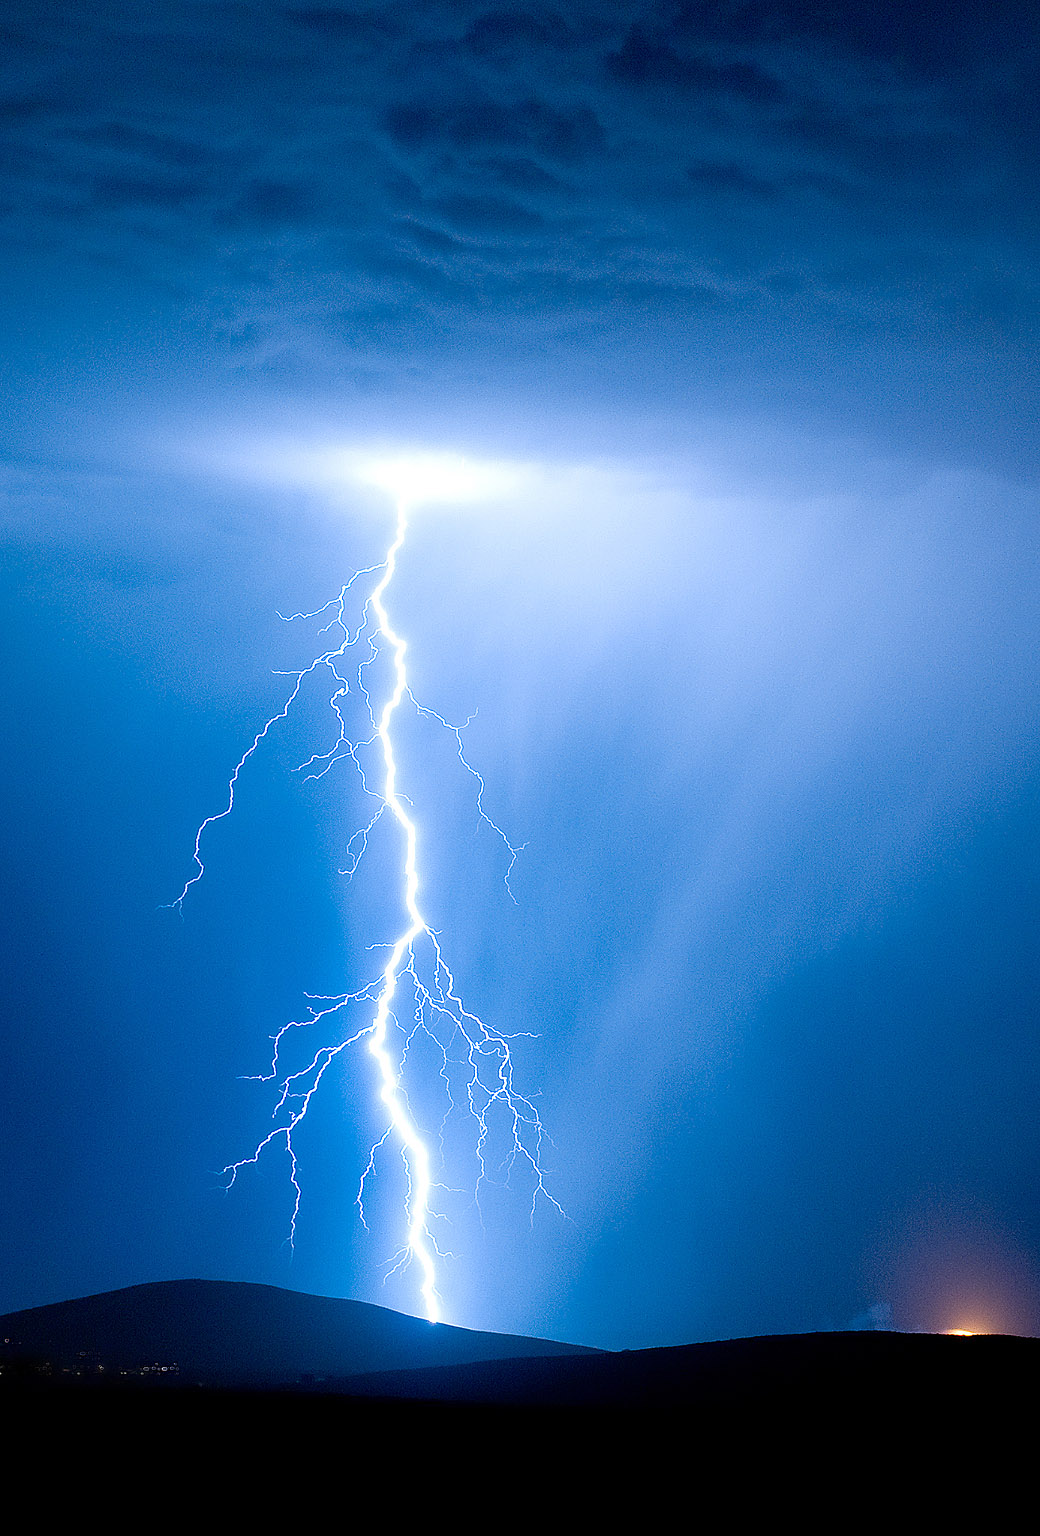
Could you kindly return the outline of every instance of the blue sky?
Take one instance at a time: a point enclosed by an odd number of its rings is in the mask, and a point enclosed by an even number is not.
[[[180,918],[163,909],[189,874],[195,829],[284,687],[271,669],[304,665],[314,638],[276,615],[318,607],[387,544],[390,511],[370,489],[321,479],[313,464],[339,447],[438,448],[523,467],[522,494],[417,516],[392,594],[424,703],[461,719],[493,813],[523,852],[508,900],[501,847],[480,825],[447,743],[424,729],[408,738],[410,790],[422,815],[431,907],[469,1003],[498,1028],[523,1031],[517,1066],[553,1140],[545,1159],[567,1222],[517,1188],[496,1193],[481,1225],[460,1208],[442,1288],[451,1321],[622,1346],[825,1327],[881,1316],[904,1328],[983,1325],[1037,1331],[1040,1234],[1036,1210],[1036,23],[1027,6],[915,8],[908,18],[857,5],[305,6],[113,3],[70,20],[65,7],[6,5],[2,90],[4,610],[7,636],[6,873],[5,1310],[136,1281],[193,1274],[266,1281],[413,1308],[408,1283],[380,1279],[397,1242],[392,1168],[368,1236],[351,1205],[376,1120],[363,1058],[350,1062],[313,1121],[296,1255],[284,1248],[291,1193],[276,1155],[224,1197],[214,1174],[266,1130],[263,1086],[241,1081],[306,994],[353,986],[388,921],[389,842],[349,887],[336,873],[363,808],[346,773],[309,786],[290,771],[330,726],[317,697],[244,776],[237,816],[212,833],[205,879]]]

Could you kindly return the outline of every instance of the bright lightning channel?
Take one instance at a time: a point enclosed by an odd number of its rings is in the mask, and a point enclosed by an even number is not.
[[[333,600],[311,614],[291,614],[288,621],[332,615],[319,633],[339,632],[339,644],[321,653],[297,673],[283,707],[265,722],[230,774],[226,806],[200,823],[193,846],[195,870],[172,906],[180,908],[205,871],[201,850],[206,831],[233,812],[241,773],[277,723],[286,720],[308,678],[326,671],[333,683],[328,700],[340,728],[334,746],[299,765],[308,778],[320,778],[346,756],[352,760],[365,793],[377,801],[374,815],[348,842],[348,877],[356,872],[375,826],[388,810],[402,834],[401,897],[408,922],[393,943],[381,974],[353,993],[312,999],[306,1018],[286,1023],[274,1037],[270,1069],[255,1079],[276,1085],[275,1126],[247,1157],[225,1168],[228,1190],[245,1167],[256,1164],[268,1148],[281,1142],[287,1154],[294,1199],[288,1240],[293,1244],[303,1196],[295,1136],[329,1067],[344,1050],[364,1039],[376,1066],[380,1098],[389,1122],[372,1148],[355,1196],[360,1218],[365,1225],[365,1192],[379,1153],[388,1141],[396,1140],[405,1170],[405,1240],[386,1277],[413,1263],[418,1267],[423,1308],[431,1323],[441,1319],[436,1260],[442,1256],[433,1225],[446,1216],[436,1206],[436,1195],[449,1187],[435,1180],[432,1153],[411,1109],[404,1082],[410,1048],[420,1032],[437,1046],[448,1103],[440,1131],[460,1108],[472,1118],[477,1175],[471,1196],[478,1209],[482,1186],[519,1165],[529,1171],[532,1220],[540,1197],[564,1214],[545,1184],[541,1159],[545,1134],[535,1105],[514,1087],[510,1037],[491,1028],[464,1008],[438,938],[419,905],[419,831],[400,793],[392,727],[396,713],[407,699],[420,717],[434,720],[455,737],[460,762],[477,783],[476,807],[480,817],[496,834],[509,854],[506,885],[519,852],[483,808],[484,780],[466,759],[460,727],[419,703],[410,691],[406,666],[407,642],[394,630],[385,601],[408,530],[409,498],[396,497],[396,529],[383,561],[352,576]],[[374,1017],[340,1040],[320,1045],[303,1067],[289,1071],[281,1062],[289,1031],[307,1028],[353,1007],[375,1003]],[[418,473],[430,484],[429,466],[393,465],[375,467],[369,478],[389,489],[412,491]],[[355,689],[364,700],[372,734],[363,741],[351,737],[343,702]],[[384,652],[391,657],[392,686],[381,707],[374,706],[367,671]],[[377,575],[353,632],[347,622],[347,599],[356,583],[365,575]],[[412,1024],[403,1030],[393,1008],[405,977],[412,986]],[[382,766],[382,787],[373,790],[361,754],[375,747]],[[504,1126],[504,1152],[493,1166],[491,1148],[499,1125]],[[361,654],[352,678],[343,663]]]

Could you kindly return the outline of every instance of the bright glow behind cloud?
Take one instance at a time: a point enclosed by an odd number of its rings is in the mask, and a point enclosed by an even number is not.
[[[413,452],[389,456],[348,455],[344,466],[351,477],[375,485],[389,493],[396,501],[412,507],[433,503],[454,503],[492,500],[515,491],[524,475],[521,466],[489,461],[475,461],[451,452]]]
[[[194,447],[189,453],[239,477],[315,487],[332,496],[350,486],[371,486],[412,510],[428,505],[474,507],[516,499],[549,477],[547,469],[530,462],[470,458],[460,452],[383,443],[352,446],[321,444],[302,446],[269,439],[259,442],[231,444],[214,443]]]

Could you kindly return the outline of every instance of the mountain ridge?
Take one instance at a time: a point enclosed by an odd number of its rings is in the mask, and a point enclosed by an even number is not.
[[[0,1315],[0,1347],[8,1360],[36,1360],[66,1374],[167,1374],[182,1382],[215,1387],[271,1387],[374,1372],[467,1364],[499,1359],[595,1352],[588,1347],[518,1335],[485,1332],[417,1319],[371,1303],[315,1295],[252,1282],[191,1279],[149,1282]]]

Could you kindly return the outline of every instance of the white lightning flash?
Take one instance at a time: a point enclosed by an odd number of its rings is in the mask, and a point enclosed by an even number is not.
[[[409,507],[420,501],[457,499],[485,493],[501,481],[495,472],[449,456],[426,455],[359,465],[361,474],[395,496],[397,526],[383,561],[352,576],[336,597],[312,614],[292,614],[291,620],[332,616],[319,633],[338,632],[339,642],[298,672],[282,709],[265,723],[232,771],[225,808],[202,821],[195,838],[194,871],[173,905],[179,908],[205,871],[200,850],[205,831],[233,811],[241,771],[277,723],[286,719],[308,678],[326,671],[333,680],[328,702],[340,726],[334,746],[299,765],[309,778],[320,778],[346,756],[352,760],[365,793],[378,802],[373,816],[348,842],[348,877],[357,870],[373,828],[389,810],[402,835],[401,897],[407,923],[394,941],[382,974],[355,992],[313,1000],[307,1018],[288,1022],[275,1035],[270,1070],[256,1079],[276,1086],[275,1126],[248,1157],[226,1167],[227,1187],[273,1143],[285,1145],[295,1197],[288,1236],[294,1240],[302,1197],[295,1135],[332,1060],[364,1038],[377,1067],[379,1095],[389,1119],[359,1180],[356,1202],[364,1223],[366,1185],[387,1142],[396,1141],[405,1170],[405,1241],[389,1273],[413,1262],[419,1266],[423,1307],[431,1323],[441,1319],[435,1260],[442,1255],[433,1228],[446,1214],[437,1209],[436,1196],[449,1187],[435,1180],[431,1150],[410,1107],[404,1083],[410,1048],[420,1032],[436,1045],[448,1105],[437,1142],[443,1151],[446,1122],[457,1112],[472,1117],[476,1176],[472,1197],[479,1206],[482,1185],[522,1165],[530,1182],[532,1219],[540,1196],[564,1213],[545,1185],[541,1161],[544,1131],[534,1103],[515,1089],[510,1039],[464,1009],[438,939],[420,909],[419,832],[400,792],[392,729],[395,714],[407,699],[421,717],[435,720],[455,737],[462,766],[477,780],[476,806],[481,819],[497,834],[509,856],[506,885],[519,852],[483,808],[484,781],[465,756],[462,729],[415,701],[408,684],[405,641],[393,628],[385,602],[407,534]],[[302,1067],[290,1071],[281,1060],[288,1033],[375,1003],[375,1016],[331,1043],[322,1044]],[[363,698],[372,733],[365,741],[352,738],[342,706],[355,689]],[[367,671],[383,653],[391,660],[392,686],[380,708],[373,704]],[[364,575],[378,575],[353,632],[347,622],[347,596]],[[403,1028],[393,1008],[404,979],[410,984],[412,1021]],[[371,788],[362,753],[379,747],[382,787]],[[361,652],[352,678],[342,666]],[[497,1137],[505,1151],[492,1153]]]

